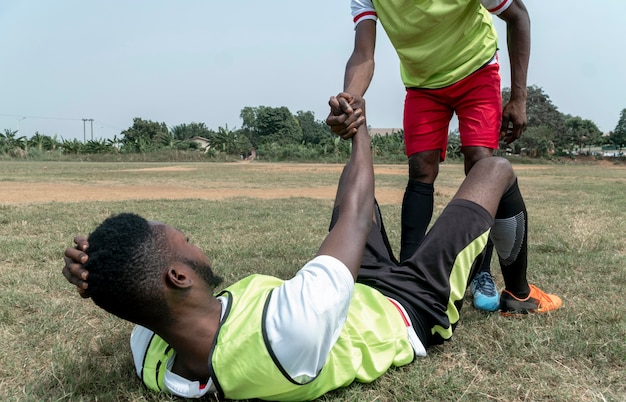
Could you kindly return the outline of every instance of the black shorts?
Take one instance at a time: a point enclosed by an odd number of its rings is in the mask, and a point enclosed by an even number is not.
[[[443,211],[413,256],[400,264],[394,256],[389,243],[378,207],[376,207],[377,221],[372,227],[368,237],[357,282],[373,287],[385,295],[401,303],[409,315],[416,332],[425,347],[442,343],[450,338],[459,318],[459,314],[467,285],[482,261],[483,253],[493,221],[491,215],[481,206],[468,200],[458,199],[452,201]],[[331,228],[336,221],[337,209],[334,209]]]

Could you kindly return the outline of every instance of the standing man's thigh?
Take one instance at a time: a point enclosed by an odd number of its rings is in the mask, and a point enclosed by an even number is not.
[[[502,100],[500,84],[499,66],[497,63],[487,65],[454,85],[456,90],[455,110],[459,120],[459,130],[462,147],[482,147],[494,150],[498,148],[500,129],[502,118]]]
[[[440,160],[444,160],[447,146],[449,123],[453,114],[453,108],[438,96],[441,90],[437,89],[407,89],[404,108],[404,116],[403,120],[406,154],[409,157],[414,154],[426,151],[440,150]]]

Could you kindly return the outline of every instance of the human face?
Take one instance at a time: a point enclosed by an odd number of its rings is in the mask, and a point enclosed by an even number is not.
[[[192,268],[206,283],[209,287],[214,288],[222,283],[222,278],[215,275],[211,267],[210,260],[202,250],[192,243],[186,235],[181,231],[169,225],[156,222],[149,223],[162,230],[167,240],[170,244],[174,253],[174,258],[179,261]]]

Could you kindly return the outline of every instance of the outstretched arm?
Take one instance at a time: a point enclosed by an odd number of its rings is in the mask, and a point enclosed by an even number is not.
[[[344,78],[344,92],[360,102],[371,82],[374,72],[374,56],[376,36],[376,21],[372,20],[363,20],[356,25],[354,47],[353,52],[347,63]],[[332,132],[346,139],[355,134],[357,130],[350,119],[353,113],[354,108],[349,104],[346,105],[339,103],[338,98],[331,98],[330,105],[330,113],[326,121]]]
[[[373,219],[374,197],[374,178],[369,136],[366,127],[364,113],[365,106],[363,101],[356,101],[349,95],[342,93],[330,99],[345,106],[352,103],[356,135],[352,136],[352,148],[350,160],[345,167],[339,181],[335,203],[338,210],[338,216],[332,228],[320,247],[316,257],[308,263],[292,278],[273,290],[267,309],[265,325],[268,340],[276,358],[293,380],[304,384],[314,378],[313,373],[319,373],[327,360],[329,352],[339,337],[347,317],[363,252]]]
[[[511,77],[511,98],[503,110],[500,137],[508,144],[520,138],[526,126],[527,75],[530,53],[530,19],[526,8],[521,0],[513,0],[511,5],[498,16],[507,23],[507,45],[510,59]]]
[[[349,100],[346,94],[341,94],[336,97],[332,97],[330,103],[337,102],[350,102],[357,120],[360,124],[356,129],[356,133],[352,138],[352,149],[350,159],[343,171],[339,181],[335,202],[335,206],[339,208],[338,220],[323,242],[317,254],[333,256],[344,263],[350,271],[354,279],[356,279],[361,262],[362,255],[373,219],[374,197],[374,176],[369,134],[367,130],[365,115],[365,101],[361,98]]]

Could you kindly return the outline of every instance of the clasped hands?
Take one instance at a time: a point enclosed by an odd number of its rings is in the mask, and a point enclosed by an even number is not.
[[[341,92],[336,96],[332,96],[329,101],[330,111],[325,123],[330,127],[331,131],[345,140],[349,139],[356,134],[358,128],[365,123],[365,100],[360,96],[353,95],[346,92]]]

